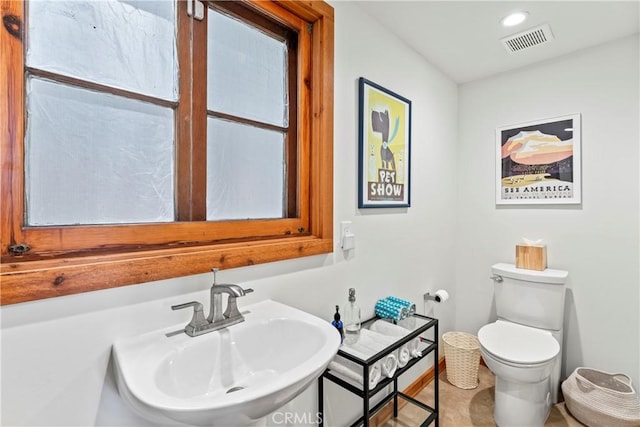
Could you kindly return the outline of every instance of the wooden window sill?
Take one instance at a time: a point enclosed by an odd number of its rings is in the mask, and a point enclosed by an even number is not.
[[[22,260],[18,257],[2,261],[0,268],[1,279],[0,296],[2,305],[18,303],[85,292],[203,273],[210,271],[213,266],[223,269],[284,260],[332,252],[333,240],[310,236],[305,236],[246,242],[198,246],[185,248],[168,248],[140,251],[58,258],[54,257],[35,260]]]

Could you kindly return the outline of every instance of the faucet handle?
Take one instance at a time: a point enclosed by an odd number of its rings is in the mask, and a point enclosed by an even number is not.
[[[172,310],[177,310],[186,308],[193,307],[194,311],[193,316],[191,320],[185,328],[185,332],[188,335],[193,336],[203,327],[210,323],[205,319],[203,309],[203,305],[199,302],[193,301],[191,302],[171,306]]]

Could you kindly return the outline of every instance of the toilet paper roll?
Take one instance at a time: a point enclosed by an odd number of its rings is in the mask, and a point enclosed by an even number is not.
[[[438,289],[435,294],[436,302],[443,302],[449,299],[449,295],[447,291],[442,289]]]

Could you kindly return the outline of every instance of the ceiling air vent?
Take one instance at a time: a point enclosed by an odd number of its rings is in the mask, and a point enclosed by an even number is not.
[[[502,44],[509,53],[513,53],[522,51],[538,45],[545,44],[552,40],[554,38],[549,25],[544,23],[543,25],[515,34],[506,37],[501,39]]]

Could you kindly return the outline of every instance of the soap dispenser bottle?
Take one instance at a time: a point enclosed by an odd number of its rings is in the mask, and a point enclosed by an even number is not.
[[[344,333],[343,322],[339,313],[339,307],[340,306],[336,305],[336,311],[334,315],[334,319],[332,322],[332,324],[337,330],[340,335],[341,343],[342,345],[344,338]]]
[[[347,344],[353,344],[357,342],[360,336],[361,324],[361,312],[360,307],[356,304],[355,289],[350,287],[349,292],[348,303],[345,307],[343,324],[345,336],[344,342]]]

